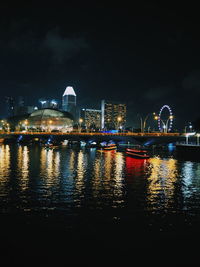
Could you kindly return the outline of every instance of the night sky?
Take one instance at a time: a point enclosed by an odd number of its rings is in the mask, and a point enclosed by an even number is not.
[[[161,106],[165,104],[170,105],[174,113],[176,127],[184,128],[186,123],[194,120],[200,116],[199,106],[200,92],[200,24],[197,6],[177,5],[165,1],[165,4],[153,4],[149,2],[132,7],[108,6],[101,4],[95,6],[89,5],[70,5],[54,3],[54,5],[47,4],[43,6],[39,4],[15,5],[0,5],[0,87],[1,91],[0,104],[0,115],[5,115],[5,96],[24,96],[28,105],[38,105],[38,99],[43,97],[61,99],[64,89],[69,85],[73,86],[77,94],[77,101],[80,107],[95,108],[100,108],[100,100],[104,99],[120,101],[128,104],[128,125],[140,123],[137,114],[144,117],[150,112],[158,112]]]

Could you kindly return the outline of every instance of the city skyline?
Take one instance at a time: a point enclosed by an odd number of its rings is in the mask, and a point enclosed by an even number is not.
[[[174,131],[185,131],[186,128],[194,129],[195,124],[199,128],[198,124],[199,124],[198,120],[193,122],[189,121],[184,125],[178,129],[176,123],[174,126],[174,119],[176,119],[176,115],[173,114],[170,106],[165,104],[161,107],[159,111],[155,112],[150,112],[143,116],[142,114],[136,113],[135,116],[138,120],[133,124],[127,123],[128,112],[127,111],[127,104],[119,101],[115,101],[106,99],[102,100],[98,100],[99,102],[95,107],[93,103],[90,103],[84,107],[78,104],[76,99],[77,95],[73,87],[68,85],[65,89],[60,99],[52,99],[42,98],[38,99],[38,105],[34,105],[31,102],[31,105],[27,105],[26,101],[24,96],[19,96],[15,98],[11,96],[7,96],[5,100],[5,109],[7,113],[4,117],[1,117],[1,119],[5,119],[10,117],[21,116],[30,114],[36,110],[45,109],[53,109],[62,111],[66,111],[72,114],[74,118],[74,125],[79,124],[80,120],[85,121],[83,111],[90,111],[94,112],[99,111],[101,112],[101,127],[96,127],[103,129],[116,129],[120,119],[120,127],[124,129],[134,130],[138,131],[140,128],[141,132],[146,131],[154,131],[158,130],[162,132],[163,125],[166,131],[167,129],[168,120],[170,120],[170,132],[173,128]],[[148,121],[148,127],[146,126]]]

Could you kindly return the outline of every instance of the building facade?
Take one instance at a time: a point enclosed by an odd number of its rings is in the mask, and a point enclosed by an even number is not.
[[[91,109],[81,109],[80,117],[80,121],[84,126],[87,130],[100,130],[101,126],[101,110]]]
[[[27,121],[27,129],[30,130],[36,130],[50,132],[52,131],[69,132],[73,130],[73,117],[70,113],[66,112],[64,112],[54,109],[46,108],[48,109],[43,109],[34,111],[28,118]]]
[[[121,130],[125,128],[126,122],[126,114],[127,110],[126,108],[126,104],[118,103],[115,102],[102,100],[101,103],[101,129],[104,130],[113,130],[113,129],[117,130]]]
[[[75,119],[76,117],[76,94],[73,88],[74,87],[69,86],[67,87],[66,88],[62,97],[62,110],[70,113],[74,116]]]

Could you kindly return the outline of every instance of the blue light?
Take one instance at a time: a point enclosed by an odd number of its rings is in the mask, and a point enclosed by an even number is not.
[[[52,140],[51,136],[47,141],[46,144],[50,144]]]
[[[17,142],[20,142],[22,139],[23,137],[24,136],[20,135],[17,140]]]
[[[169,143],[168,145],[168,149],[170,152],[174,151],[175,147],[173,143]]]
[[[118,133],[118,130],[109,130],[107,131],[102,131],[102,133]]]
[[[153,144],[154,140],[155,139],[151,139],[147,141],[144,143],[144,146],[148,146],[152,144]]]

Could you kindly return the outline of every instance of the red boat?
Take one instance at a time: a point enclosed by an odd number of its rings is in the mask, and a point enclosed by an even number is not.
[[[129,156],[139,159],[147,159],[151,157],[148,155],[146,150],[131,149],[127,148],[126,150],[126,154]]]

